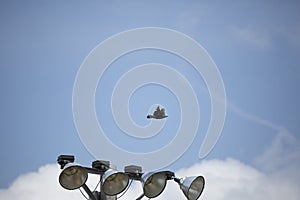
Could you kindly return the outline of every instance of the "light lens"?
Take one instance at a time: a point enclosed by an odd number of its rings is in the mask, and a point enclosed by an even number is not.
[[[87,172],[84,168],[80,166],[74,165],[75,166],[70,166],[64,169],[61,173],[59,177],[59,181],[60,185],[66,189],[71,190],[77,189],[83,185],[86,181],[88,177],[88,173]]]
[[[149,198],[154,198],[161,194],[163,191],[166,185],[167,178],[166,174],[162,172],[157,172],[159,173],[150,173],[143,176],[144,183],[143,187],[144,191],[144,195]]]
[[[106,195],[113,196],[118,194],[124,191],[126,188],[129,182],[129,178],[128,175],[122,172],[119,172],[115,170],[109,169],[110,170],[106,171],[104,175],[103,190]]]
[[[187,198],[189,200],[196,200],[199,198],[203,191],[204,190],[205,182],[204,178],[201,176],[197,176],[199,177],[188,177],[184,179],[180,185],[181,188],[183,192]]]

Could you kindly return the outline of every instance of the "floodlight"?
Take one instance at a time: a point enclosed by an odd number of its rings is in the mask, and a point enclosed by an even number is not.
[[[71,190],[77,189],[84,185],[87,180],[88,176],[88,174],[85,168],[78,165],[69,165],[62,171],[59,177],[59,182],[62,187],[66,189]]]
[[[152,172],[142,176],[143,185],[144,195],[149,198],[154,198],[161,194],[165,188],[167,180],[168,179],[166,173],[162,172]]]
[[[126,174],[113,169],[110,169],[106,171],[103,176],[103,183],[102,187],[103,191],[106,195],[113,196],[118,194],[124,191],[126,188],[129,182],[129,176]]]
[[[75,159],[73,155],[60,155],[57,160],[62,170],[59,176],[59,182],[62,187],[68,190],[83,189],[89,197],[82,193],[88,200],[116,200],[118,194],[122,193],[119,198],[125,193],[129,187],[129,180],[134,181],[141,181],[143,188],[143,193],[135,200],[140,200],[144,197],[151,199],[160,195],[164,190],[168,180],[173,180],[178,183],[187,200],[197,200],[201,195],[204,189],[205,181],[203,176],[197,176],[182,178],[183,179],[176,178],[175,173],[171,171],[166,171],[152,172],[144,174],[141,166],[131,165],[125,166],[124,172],[117,171],[115,166],[110,165],[110,161],[97,160],[93,162],[91,168],[78,165],[74,163]],[[94,190],[92,192],[86,184],[88,178],[88,174],[99,175],[100,179]],[[99,187],[99,191],[95,190]]]
[[[205,184],[205,180],[204,180],[203,176],[195,176],[193,177],[188,177],[184,179],[180,179],[179,183],[180,187],[184,194],[187,198],[189,200],[197,200],[200,196],[202,193],[204,189]]]

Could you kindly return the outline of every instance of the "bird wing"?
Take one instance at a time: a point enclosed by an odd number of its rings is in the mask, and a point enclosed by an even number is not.
[[[158,106],[157,105],[156,111],[160,111],[160,107]]]
[[[158,117],[159,115],[159,111],[157,110],[155,111],[154,111],[153,115],[154,117]]]

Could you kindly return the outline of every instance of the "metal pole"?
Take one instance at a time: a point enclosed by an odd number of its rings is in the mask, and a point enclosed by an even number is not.
[[[86,184],[83,184],[82,186],[86,193],[87,193],[91,200],[98,200],[90,190]]]
[[[143,194],[139,196],[136,200],[140,200],[146,195]]]

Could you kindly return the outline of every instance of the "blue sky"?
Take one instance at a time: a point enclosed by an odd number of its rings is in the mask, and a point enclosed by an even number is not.
[[[289,165],[291,155],[299,168],[300,110],[300,66],[300,26],[299,1],[214,1],[132,1],[128,2],[118,1],[0,1],[0,69],[1,107],[0,120],[1,136],[0,145],[1,173],[0,188],[7,188],[21,175],[37,170],[42,166],[55,163],[59,154],[75,154],[77,162],[88,166],[95,158],[82,144],[73,121],[72,104],[72,94],[77,72],[87,55],[101,42],[115,34],[131,29],[146,27],[158,27],[172,29],[186,34],[203,46],[216,64],[223,79],[227,97],[227,114],[223,130],[217,144],[204,161],[221,160],[227,163],[226,159],[231,158],[266,173]],[[209,122],[210,114],[210,98],[203,80],[188,63],[175,55],[157,50],[142,50],[125,55],[114,62],[106,71],[98,85],[95,97],[97,117],[111,140],[135,152],[146,152],[162,146],[175,136],[176,129],[180,122],[178,102],[172,93],[166,88],[154,84],[144,86],[135,92],[129,102],[130,115],[136,124],[143,126],[149,123],[146,117],[152,104],[160,104],[164,106],[169,116],[164,131],[160,138],[152,141],[153,145],[143,145],[151,140],[137,141],[120,137],[121,132],[113,120],[110,108],[110,99],[113,87],[117,80],[127,71],[138,65],[149,63],[159,63],[173,67],[185,76],[196,92],[201,114],[198,133],[190,147],[183,156],[168,168],[175,170],[180,170],[203,162],[198,157],[199,149]],[[278,152],[284,163],[265,163],[270,156],[275,156]],[[109,151],[103,150],[109,159]],[[129,160],[128,164],[139,162]],[[119,158],[111,158],[112,163]],[[117,166],[121,169],[125,166]]]

